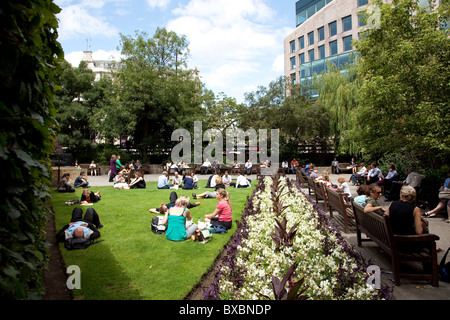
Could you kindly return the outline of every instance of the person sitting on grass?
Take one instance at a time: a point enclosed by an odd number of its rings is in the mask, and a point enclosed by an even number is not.
[[[190,175],[185,176],[183,180],[183,184],[182,189],[188,190],[197,189],[197,186],[195,181],[194,180],[194,172],[191,171],[189,174]]]
[[[64,193],[72,193],[76,191],[72,186],[72,182],[70,179],[70,175],[69,173],[65,173],[62,177],[58,183],[56,190],[57,192]]]
[[[143,173],[139,171],[138,170],[135,174],[135,178],[132,180],[128,186],[131,189],[137,189],[135,188],[141,189],[145,189],[146,187],[146,183],[143,176]]]
[[[85,173],[84,171],[80,173],[80,177],[79,175],[75,180],[74,185],[75,188],[88,188],[89,186],[89,182],[88,184],[86,172]]]
[[[96,239],[100,237],[100,232],[97,230],[104,226],[100,223],[99,214],[92,208],[88,208],[85,213],[84,218],[82,217],[83,213],[82,209],[78,207],[73,209],[71,220],[70,223],[66,225],[57,233],[56,238],[58,242],[63,242],[70,238],[86,238],[92,240]]]
[[[171,186],[172,188],[172,185],[169,185],[167,177],[168,174],[167,171],[163,171],[162,176],[161,174],[158,178],[158,183],[157,188],[160,189],[170,189]]]
[[[101,195],[100,191],[99,191],[95,193],[94,192],[89,190],[90,189],[84,189],[81,196],[80,203],[80,204],[85,205],[96,203],[100,201],[101,199]]]
[[[232,210],[230,196],[228,192],[223,188],[216,190],[216,199],[219,200],[215,210],[212,214],[206,215],[204,221],[211,224],[213,226],[220,225],[229,230],[232,226]]]
[[[251,182],[245,177],[240,173],[238,173],[238,176],[235,184],[235,188],[246,188],[251,187]]]
[[[167,225],[167,230],[165,234],[166,239],[177,242],[186,240],[190,238],[196,231],[199,227],[197,225],[192,223],[188,228],[186,222],[187,221],[192,221],[192,217],[189,210],[187,207],[190,201],[187,196],[181,196],[176,202],[175,206],[171,207],[165,214],[163,219],[162,224]]]
[[[117,189],[129,189],[129,186],[127,182],[126,184],[126,180],[123,176],[123,171],[121,171],[114,177],[113,182],[114,180],[114,188]]]
[[[162,203],[161,204],[160,208],[153,208],[149,209],[150,214],[151,213],[158,214],[164,214],[171,208],[175,205],[178,198],[177,192],[173,191],[172,191],[170,195],[169,200],[170,202],[166,204]],[[193,203],[189,203],[187,207],[189,209],[191,209],[200,205],[202,204],[199,202]]]

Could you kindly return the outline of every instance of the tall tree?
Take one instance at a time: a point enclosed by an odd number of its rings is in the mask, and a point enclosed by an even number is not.
[[[189,52],[186,37],[158,28],[151,39],[146,32],[136,32],[135,37],[121,35],[121,50],[124,57],[117,75],[121,88],[120,97],[120,107],[125,109],[134,116],[135,128],[131,134],[134,144],[141,152],[143,159],[147,159],[148,153],[159,154],[166,148],[171,145],[171,135],[174,130],[179,128],[192,129],[194,120],[199,119],[204,111],[201,107],[202,95],[202,85],[199,80],[196,70],[187,69],[187,61]]]
[[[374,24],[375,28],[368,29],[355,45],[360,56],[359,73],[363,80],[358,112],[358,122],[360,126],[354,133],[357,140],[372,156],[397,151],[418,155],[425,161],[427,166],[437,166],[450,160],[450,136],[449,132],[450,116],[450,80],[449,63],[450,41],[446,24],[449,19],[449,1],[441,1],[438,7],[435,2],[430,2],[428,7],[420,5],[423,1],[413,0],[394,0],[387,3],[380,0],[373,0],[376,7],[377,19]]]
[[[313,87],[318,93],[317,103],[322,105],[326,109],[330,115],[329,119],[330,133],[334,146],[335,152],[344,154],[353,153],[352,130],[354,123],[354,112],[357,108],[357,104],[359,89],[361,82],[357,75],[357,61],[351,64],[347,64],[344,70],[338,67],[334,64],[328,64],[328,70],[323,72],[319,75],[315,74],[313,81]]]

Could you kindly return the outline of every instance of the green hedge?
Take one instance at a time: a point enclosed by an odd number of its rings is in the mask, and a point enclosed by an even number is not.
[[[63,60],[63,51],[57,40],[57,32],[58,22],[55,16],[61,9],[49,0],[17,1],[3,0],[0,5],[0,51],[2,55],[0,62],[0,179],[1,183],[0,216],[0,299],[38,299],[43,292],[44,286],[43,272],[48,258],[44,229],[48,212],[46,205],[50,192],[48,188],[51,175],[49,167],[56,129],[54,117],[53,95],[55,89],[54,76],[59,61]]]

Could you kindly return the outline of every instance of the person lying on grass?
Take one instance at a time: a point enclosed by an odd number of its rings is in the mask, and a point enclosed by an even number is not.
[[[177,202],[178,197],[177,193],[173,190],[170,195],[169,200],[170,202],[167,204],[161,203],[161,204],[160,208],[153,208],[149,209],[150,214],[151,213],[160,214],[165,214],[168,210],[176,205],[176,200]],[[197,203],[189,203],[187,207],[189,209],[199,206],[202,203],[198,202],[195,202]]]
[[[57,233],[56,238],[58,242],[63,242],[70,238],[81,238],[83,237],[92,240],[96,239],[100,237],[100,232],[97,230],[104,226],[100,223],[99,214],[92,208],[88,208],[84,216],[81,208],[77,207],[73,209],[71,221],[66,225]]]
[[[197,224],[191,224],[187,227],[186,221],[192,221],[192,217],[189,210],[187,207],[191,200],[186,196],[182,196],[176,200],[176,204],[172,207],[166,212],[162,222],[163,225],[167,224],[167,229],[165,235],[167,240],[176,241],[183,241],[189,239],[195,233],[198,228]]]

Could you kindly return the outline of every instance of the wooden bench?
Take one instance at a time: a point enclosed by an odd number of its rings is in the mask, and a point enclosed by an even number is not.
[[[343,224],[345,233],[356,230],[355,220],[352,205],[348,201],[347,194],[343,193],[344,192],[335,191],[327,187],[326,191],[328,199],[328,205],[330,212],[330,216],[333,217],[333,210],[338,212],[343,219]]]
[[[352,173],[352,169],[350,168],[349,170],[348,167],[352,164],[348,163],[338,163],[338,165],[340,173]],[[330,172],[333,174],[335,174],[335,169],[332,165],[330,168]]]
[[[316,186],[315,188],[315,183],[314,179],[308,176],[305,176],[306,178],[308,190],[309,195],[315,197],[315,192]]]
[[[435,287],[439,287],[439,281],[436,246],[436,241],[440,239],[437,235],[432,234],[414,235],[407,235],[405,236],[392,234],[391,226],[389,216],[385,215],[382,216],[374,212],[364,213],[364,208],[358,204],[352,201],[353,210],[355,214],[356,225],[357,229],[357,243],[360,248],[363,241],[373,241],[386,253],[391,257],[394,278],[396,286],[401,286],[400,278],[404,278],[426,280],[431,280],[431,285]],[[431,273],[401,273],[400,264],[406,262],[413,262],[426,263],[431,265]],[[414,251],[410,251],[399,250],[399,245],[409,245],[418,244],[422,249]],[[364,233],[369,239],[362,239],[361,233]]]
[[[322,183],[314,181],[315,187],[315,199],[317,204],[319,204],[320,201],[323,201],[323,206],[325,211],[326,211],[328,206],[327,195],[325,189],[325,185]]]
[[[297,181],[299,184],[301,188],[307,188],[308,186],[308,182],[305,175],[302,172],[301,174],[301,170],[297,170],[296,173],[296,177]]]

